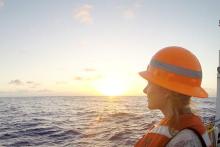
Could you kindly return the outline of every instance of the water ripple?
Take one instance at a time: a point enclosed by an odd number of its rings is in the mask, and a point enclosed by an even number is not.
[[[96,147],[107,146],[115,147],[119,145],[124,146],[133,146],[137,139],[141,137],[146,131],[161,119],[162,115],[159,111],[149,111],[146,107],[146,98],[142,97],[117,97],[113,100],[110,101],[108,97],[37,97],[23,98],[0,98],[0,142],[0,146],[72,146],[83,147],[98,146]],[[192,100],[197,102],[199,112],[203,116],[211,116],[215,114],[215,98],[202,100]]]

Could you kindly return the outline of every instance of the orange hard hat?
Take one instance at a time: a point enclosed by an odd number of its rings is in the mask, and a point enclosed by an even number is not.
[[[167,47],[160,50],[153,56],[148,66],[147,70],[139,73],[143,78],[157,85],[175,92],[190,96],[204,98],[208,97],[208,95],[206,91],[201,87],[202,77],[202,71],[201,66],[196,56],[186,49],[185,49],[181,47],[174,46],[170,46],[172,47]]]

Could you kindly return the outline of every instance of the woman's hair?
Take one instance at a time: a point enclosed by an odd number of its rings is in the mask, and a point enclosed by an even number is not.
[[[191,96],[186,95],[178,93],[172,91],[170,95],[168,97],[168,102],[167,106],[168,110],[168,123],[169,127],[173,128],[172,127],[173,125],[177,123],[178,123],[179,119],[179,116],[184,113],[192,113],[190,106]]]

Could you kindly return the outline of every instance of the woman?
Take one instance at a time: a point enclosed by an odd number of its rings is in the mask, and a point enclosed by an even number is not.
[[[171,147],[175,146],[182,147],[194,147],[211,146],[211,143],[205,127],[204,126],[200,118],[194,114],[192,112],[189,105],[190,103],[191,96],[196,97],[204,98],[209,97],[205,90],[201,86],[202,76],[202,72],[200,64],[197,58],[189,51],[181,47],[171,46],[162,49],[155,54],[152,58],[148,67],[146,71],[140,72],[141,76],[148,81],[148,85],[146,87],[143,91],[147,95],[148,101],[148,105],[149,109],[159,109],[163,113],[164,117],[159,123],[158,125],[148,130],[148,133],[143,136],[135,145],[135,147]]]

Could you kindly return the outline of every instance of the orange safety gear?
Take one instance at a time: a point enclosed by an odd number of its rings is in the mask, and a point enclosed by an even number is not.
[[[200,118],[197,116],[193,114],[184,114],[180,116],[179,123],[175,124],[172,128],[172,129],[168,127],[168,120],[165,118],[160,121],[159,125],[153,128],[145,135],[135,144],[135,147],[165,147],[173,137],[175,137],[181,130],[188,129],[192,130],[197,134],[200,139],[202,144],[204,144],[204,146],[211,147],[212,145],[209,138],[208,134]]]
[[[148,66],[147,70],[139,73],[141,76],[149,81],[162,87],[185,95],[203,98],[209,97],[206,91],[201,87],[202,77],[202,71],[201,66],[198,60],[194,54],[187,50],[181,47],[173,46],[169,47],[167,47],[162,49],[155,54],[152,58],[149,65]]]

